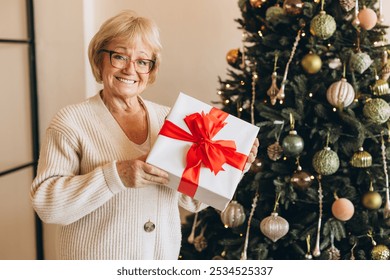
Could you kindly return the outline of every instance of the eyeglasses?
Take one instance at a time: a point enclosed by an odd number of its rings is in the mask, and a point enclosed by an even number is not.
[[[137,59],[133,61],[130,58],[130,57],[120,53],[118,53],[114,51],[103,49],[102,49],[98,52],[104,52],[109,53],[110,57],[110,62],[112,66],[119,69],[123,69],[127,67],[129,62],[132,62],[135,68],[135,71],[140,74],[148,74],[153,68],[155,64],[155,60],[145,59]]]

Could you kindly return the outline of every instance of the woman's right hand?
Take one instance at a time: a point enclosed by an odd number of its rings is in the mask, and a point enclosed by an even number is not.
[[[133,160],[119,161],[116,164],[117,169],[119,176],[126,187],[133,188],[138,188],[147,186],[153,184],[168,185],[168,173],[156,167],[145,162],[147,156],[145,155],[141,157]]]

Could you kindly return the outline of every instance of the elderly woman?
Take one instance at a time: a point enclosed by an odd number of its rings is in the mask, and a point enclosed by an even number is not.
[[[151,20],[140,17],[130,11],[125,11],[106,21],[91,41],[89,47],[89,58],[96,81],[103,84],[103,89],[96,95],[79,104],[66,107],[57,114],[46,131],[46,136],[42,144],[37,173],[31,188],[33,207],[44,222],[59,225],[57,240],[58,259],[178,259],[181,242],[181,235],[179,205],[193,213],[208,206],[163,185],[168,183],[168,173],[144,162],[153,144],[170,108],[142,99],[140,95],[148,85],[154,82],[159,67],[161,46],[157,27]],[[256,142],[252,150],[256,154],[258,145]],[[251,163],[254,159],[253,155],[247,160]]]

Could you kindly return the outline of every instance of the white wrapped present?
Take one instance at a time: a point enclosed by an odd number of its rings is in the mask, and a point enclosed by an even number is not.
[[[259,130],[258,127],[182,93],[180,93],[166,120],[146,161],[147,162],[168,172],[170,181],[169,187],[222,211],[231,200],[242,176],[246,161]]]

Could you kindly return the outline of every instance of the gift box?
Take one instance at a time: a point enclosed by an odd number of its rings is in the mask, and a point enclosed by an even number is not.
[[[151,150],[145,161],[168,172],[170,181],[168,187],[172,188],[219,210],[223,210],[231,200],[242,177],[246,161],[259,130],[258,127],[200,101],[181,92],[167,117]]]

